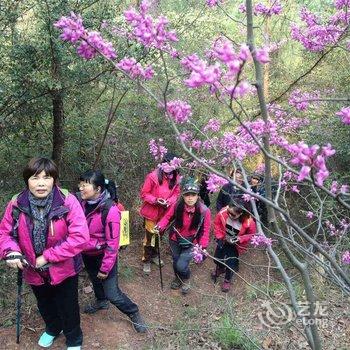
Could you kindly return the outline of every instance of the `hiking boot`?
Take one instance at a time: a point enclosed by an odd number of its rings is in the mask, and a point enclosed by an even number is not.
[[[151,263],[149,262],[145,262],[143,265],[143,271],[145,275],[149,275],[151,272]]]
[[[133,324],[134,329],[139,333],[144,333],[147,331],[147,327],[144,321],[139,312],[135,312],[135,313],[129,315],[129,317],[131,321]]]
[[[187,281],[183,281],[183,283],[181,287],[181,293],[184,295],[188,294],[190,291],[190,283],[188,279]]]
[[[174,290],[175,290],[179,289],[182,285],[182,281],[176,276],[171,283],[170,288]]]
[[[84,313],[89,314],[93,314],[97,312],[99,310],[107,309],[109,308],[109,304],[108,300],[95,300],[95,302],[86,306],[83,311]]]
[[[157,257],[153,257],[151,260],[152,263],[158,266],[159,266],[159,260],[158,255]],[[164,265],[164,264],[163,260],[160,260],[161,267],[165,266]]]
[[[231,287],[231,281],[225,279],[223,283],[222,288],[221,287],[222,292],[229,292],[229,291]]]
[[[221,267],[219,267],[217,266],[214,271],[212,271],[211,275],[211,279],[212,279],[215,284],[217,280],[217,279],[221,274],[225,273],[225,268]]]

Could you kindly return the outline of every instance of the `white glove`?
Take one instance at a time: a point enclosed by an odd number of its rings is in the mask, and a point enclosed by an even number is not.
[[[23,260],[19,259],[22,258],[22,254],[18,252],[14,251],[7,254],[5,259],[7,265],[12,268],[18,268],[22,270],[23,270],[24,267],[22,263]],[[8,260],[6,260],[6,258],[10,257],[14,257],[16,256],[20,257],[18,259],[16,258]]]

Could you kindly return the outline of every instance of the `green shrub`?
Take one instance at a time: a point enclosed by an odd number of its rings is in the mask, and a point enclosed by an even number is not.
[[[214,337],[220,344],[224,349],[237,350],[251,350],[261,348],[257,345],[256,341],[249,338],[234,324],[228,315],[225,315],[219,322],[216,326],[214,330]]]

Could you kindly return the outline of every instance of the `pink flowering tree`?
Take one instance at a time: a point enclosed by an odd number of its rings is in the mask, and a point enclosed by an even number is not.
[[[349,261],[349,185],[334,177],[329,164],[337,151],[332,145],[331,140],[323,144],[312,144],[298,136],[314,121],[304,117],[302,113],[326,101],[342,104],[338,111],[334,111],[334,117],[346,127],[350,122],[349,99],[328,97],[333,91],[304,91],[294,87],[299,80],[291,84],[278,98],[267,101],[264,74],[264,67],[274,62],[274,53],[283,49],[283,39],[275,43],[262,40],[256,28],[267,20],[276,20],[283,13],[284,5],[283,1],[269,1],[254,3],[248,0],[241,4],[232,1],[202,0],[208,11],[220,11],[240,27],[241,35],[238,41],[222,33],[202,52],[186,52],[186,45],[164,15],[157,15],[151,3],[143,0],[139,7],[126,9],[123,15],[123,24],[105,24],[103,28],[113,34],[113,42],[107,41],[101,33],[85,27],[83,19],[77,14],[71,13],[58,20],[54,26],[61,32],[61,39],[72,44],[80,57],[89,61],[100,56],[119,74],[123,74],[153,100],[174,132],[174,137],[183,150],[182,158],[167,166],[196,170],[207,174],[207,188],[216,193],[228,181],[243,192],[243,199],[251,204],[251,213],[257,223],[258,231],[251,241],[251,246],[266,249],[285,282],[293,308],[298,315],[300,308],[294,284],[277,251],[281,251],[299,273],[310,309],[309,320],[315,321],[317,299],[310,270],[316,267],[322,268],[321,275],[346,294],[350,294],[350,279],[347,272]],[[349,50],[348,28],[349,24],[348,1],[335,0],[330,14],[320,16],[305,8],[300,8],[300,20],[290,26],[291,39],[310,55],[336,47]],[[117,43],[125,39],[155,56],[154,64],[146,64],[129,54],[124,58],[118,53]],[[204,123],[199,123],[198,110],[203,98],[218,106],[225,117],[219,119],[211,116]],[[305,337],[311,349],[321,349],[322,343],[315,322],[309,322],[304,325]],[[149,151],[157,161],[161,160],[168,148],[160,136],[149,141]],[[264,193],[253,191],[248,180],[251,172],[260,172],[264,179]],[[223,167],[241,169],[245,182],[241,185],[222,171]],[[264,203],[268,211],[268,223],[262,221],[258,210],[258,203]],[[196,261],[200,261],[200,247],[196,247]],[[158,84],[150,84],[155,78]]]

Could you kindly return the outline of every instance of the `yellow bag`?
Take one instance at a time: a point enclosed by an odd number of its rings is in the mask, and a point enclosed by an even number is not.
[[[130,244],[130,236],[129,217],[129,211],[121,211],[120,226],[120,235],[119,246],[125,246]]]

